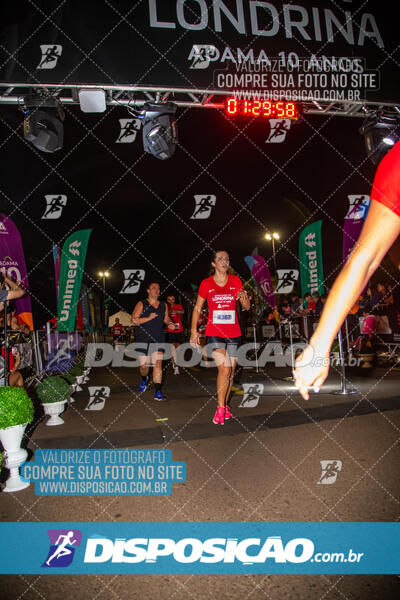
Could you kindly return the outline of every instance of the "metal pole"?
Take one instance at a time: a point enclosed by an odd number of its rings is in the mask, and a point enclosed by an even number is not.
[[[253,328],[254,346],[256,362],[256,370],[257,374],[259,372],[258,361],[257,347],[256,336],[256,325],[257,324],[253,323]]]
[[[305,338],[306,338],[307,342],[309,341],[308,321],[308,317],[307,316],[303,316],[303,322]]]
[[[346,385],[346,380],[345,367],[343,349],[343,342],[341,328],[338,333],[339,351],[341,368],[341,390],[336,390],[330,393],[337,395],[346,395],[355,394],[358,392],[353,389],[348,389]]]
[[[47,339],[48,347],[48,353],[50,356],[51,350],[51,339],[50,324],[48,321],[46,324]]]
[[[275,273],[276,275],[277,270],[276,265],[275,248],[275,240],[273,236],[272,238],[273,254],[274,265]]]
[[[289,328],[289,340],[291,352],[291,360],[292,374],[294,369],[295,361],[293,344],[293,340],[292,325],[291,319],[286,319],[282,321],[282,325],[283,324],[287,323]],[[283,381],[287,381],[292,382],[294,381],[294,377],[295,376],[291,375],[286,377],[285,378],[284,376]]]
[[[34,349],[37,375],[40,375],[43,369],[43,365],[39,346],[39,332],[37,331],[33,331],[32,334],[32,338]]]
[[[288,320],[289,328],[289,336],[290,340],[291,352],[292,370],[293,370],[295,365],[295,360],[294,353],[293,342],[292,323],[290,319]]]
[[[8,386],[8,349],[7,328],[7,301],[4,301],[4,386]]]
[[[345,329],[346,337],[347,351],[350,355],[351,353],[350,349],[349,332],[347,318],[345,320]]]

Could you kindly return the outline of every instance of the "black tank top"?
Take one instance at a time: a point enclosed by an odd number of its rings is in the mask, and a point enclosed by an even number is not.
[[[147,317],[154,312],[159,316],[151,320],[136,327],[136,334],[135,341],[148,343],[155,342],[160,343],[165,342],[165,333],[164,329],[165,325],[164,322],[166,307],[165,303],[160,301],[158,308],[156,308],[150,304],[147,299],[146,300],[142,300],[143,308],[140,318]]]

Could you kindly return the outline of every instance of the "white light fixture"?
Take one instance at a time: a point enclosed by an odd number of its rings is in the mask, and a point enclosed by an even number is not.
[[[388,137],[384,137],[382,141],[384,143],[387,145],[391,146],[394,145],[395,141],[392,138]]]
[[[83,112],[90,113],[98,113],[105,112],[106,108],[106,95],[104,90],[100,89],[80,89],[78,93],[79,99],[80,107]]]

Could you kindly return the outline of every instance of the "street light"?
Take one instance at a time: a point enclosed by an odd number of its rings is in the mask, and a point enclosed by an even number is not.
[[[277,240],[277,242],[280,238],[279,234],[277,232],[273,232],[272,235],[268,233],[265,235],[265,239],[269,241],[272,241],[273,256],[275,272],[277,272],[276,262],[275,251],[275,240]]]
[[[103,293],[105,297],[105,281],[110,275],[111,274],[107,271],[100,271],[98,276],[102,278],[103,288]]]

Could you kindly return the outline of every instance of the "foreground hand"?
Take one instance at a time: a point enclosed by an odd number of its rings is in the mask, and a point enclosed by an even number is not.
[[[309,397],[308,389],[313,388],[315,392],[318,392],[326,378],[329,371],[329,355],[324,355],[319,353],[309,344],[299,356],[296,360],[294,372],[295,385],[304,399],[308,401]]]
[[[151,314],[150,312],[149,319],[150,320],[151,320],[158,317],[159,315],[157,313],[153,312]]]
[[[191,346],[196,348],[197,347],[200,345],[199,334],[197,333],[192,333],[190,337],[190,344]]]

